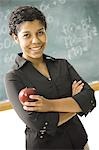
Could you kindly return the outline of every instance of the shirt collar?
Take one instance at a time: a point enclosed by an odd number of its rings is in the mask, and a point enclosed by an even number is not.
[[[50,60],[55,61],[55,58],[45,54],[43,54],[44,59],[46,60]]]
[[[14,66],[13,67],[14,70],[18,70],[20,68],[25,64],[28,62],[29,62],[29,61],[22,57],[22,53],[18,53],[17,57],[16,57]],[[46,60],[50,60],[55,61],[55,58],[52,57],[45,54],[43,54],[44,59]]]

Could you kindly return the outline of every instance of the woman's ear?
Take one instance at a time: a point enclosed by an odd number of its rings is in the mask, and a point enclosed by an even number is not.
[[[19,43],[18,36],[14,34],[12,34],[12,37],[17,44]]]

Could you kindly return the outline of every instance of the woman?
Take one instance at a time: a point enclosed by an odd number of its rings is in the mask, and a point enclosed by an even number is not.
[[[47,39],[46,34],[46,30],[47,26],[46,19],[42,12],[35,7],[27,6],[22,6],[12,11],[9,21],[9,25],[10,35],[14,38],[15,42],[19,44],[22,51],[16,58],[15,63],[11,71],[6,74],[5,81],[5,85],[8,98],[11,102],[16,112],[26,125],[26,131],[25,129],[26,139],[26,149],[29,150],[49,150],[47,149],[54,150],[52,149],[61,150],[82,150],[87,149],[86,146],[88,139],[86,132],[81,122],[78,117],[78,115],[86,115],[93,110],[96,105],[96,102],[94,96],[94,92],[87,83],[83,80],[69,63],[64,59],[58,59],[45,55],[44,51],[46,44]],[[29,98],[37,100],[34,102],[28,102],[20,103],[18,97],[20,90],[26,87],[33,87],[37,89],[38,93],[37,95],[30,95]]]

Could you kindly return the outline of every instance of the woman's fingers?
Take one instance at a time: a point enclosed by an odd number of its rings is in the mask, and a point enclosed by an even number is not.
[[[83,89],[84,83],[81,84],[76,87],[76,92],[79,92]]]
[[[47,112],[51,110],[52,105],[51,101],[47,99],[42,96],[38,95],[32,95],[28,97],[32,100],[31,101],[25,102],[24,101],[23,108],[24,110],[29,111],[43,112]],[[34,100],[36,101],[33,101]]]
[[[72,88],[75,88],[79,86],[82,82],[81,80],[79,81],[77,81],[75,80],[72,85]]]
[[[24,102],[25,107],[26,106],[31,106],[29,107],[33,106],[37,106],[41,105],[42,100],[42,96],[36,95],[30,95],[29,97],[31,100]]]
[[[77,81],[75,80],[72,85],[72,94],[73,96],[79,93],[83,88],[84,84],[81,80],[79,81]]]

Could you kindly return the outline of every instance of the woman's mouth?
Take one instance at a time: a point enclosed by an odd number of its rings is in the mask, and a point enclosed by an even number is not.
[[[38,51],[43,47],[41,46],[37,47],[35,47],[29,48],[33,51]]]

